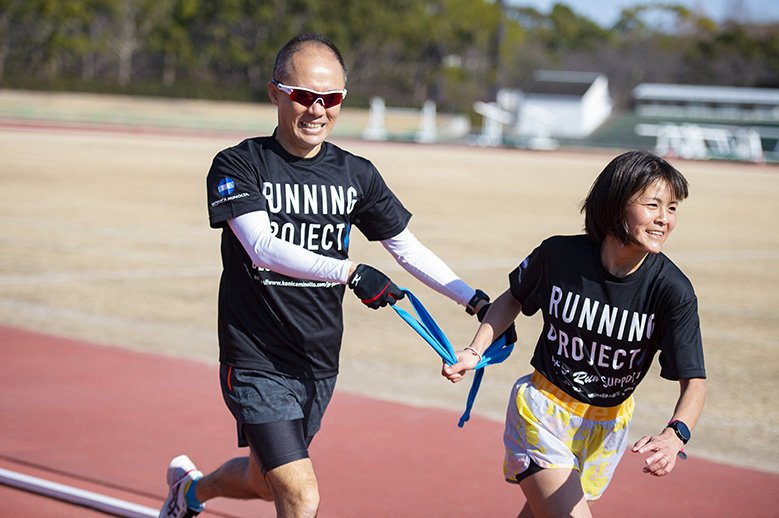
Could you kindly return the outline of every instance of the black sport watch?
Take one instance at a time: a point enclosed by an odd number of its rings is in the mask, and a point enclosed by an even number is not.
[[[466,306],[465,311],[470,315],[474,315],[476,312],[476,307],[478,306],[479,302],[483,300],[489,303],[490,299],[486,293],[481,290],[477,289],[475,293]]]
[[[685,444],[690,440],[691,436],[690,430],[685,423],[679,420],[673,420],[667,424],[667,428],[673,429],[679,439]]]

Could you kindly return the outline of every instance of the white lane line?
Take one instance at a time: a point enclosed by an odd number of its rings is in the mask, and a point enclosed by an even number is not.
[[[60,500],[66,502],[122,517],[131,518],[157,518],[159,511],[151,508],[130,502],[39,478],[0,468],[0,483],[9,486]]]

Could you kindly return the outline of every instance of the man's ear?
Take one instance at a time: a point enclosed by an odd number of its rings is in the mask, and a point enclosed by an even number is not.
[[[271,101],[274,105],[278,106],[278,99],[279,91],[275,84],[273,82],[269,82],[268,85],[268,94]]]

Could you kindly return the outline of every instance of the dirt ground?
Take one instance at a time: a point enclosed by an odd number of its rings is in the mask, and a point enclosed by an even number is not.
[[[208,227],[204,180],[213,155],[243,138],[272,130],[276,114],[266,106],[23,93],[0,90],[0,183],[0,323],[110,345],[216,362],[216,295],[220,270],[219,233]],[[779,234],[773,229],[779,215],[779,167],[747,164],[673,161],[691,183],[691,197],[680,206],[678,225],[664,250],[691,278],[699,298],[708,375],[708,400],[688,452],[711,460],[779,472],[779,452],[772,447],[779,439],[779,415],[774,400],[779,384]],[[618,151],[582,152],[539,152],[459,146],[369,142],[353,139],[367,119],[365,112],[344,110],[334,142],[355,153],[370,158],[413,215],[410,229],[471,285],[496,296],[507,288],[507,273],[547,235],[579,233],[583,225],[578,206],[595,176]],[[348,293],[345,301],[346,327],[339,389],[414,405],[462,410],[468,388],[466,382],[453,386],[440,377],[440,358],[391,310],[371,312]],[[457,349],[468,344],[477,323],[452,302],[420,285],[397,266],[381,246],[354,235],[351,256],[388,272],[398,284],[412,290],[425,304]],[[529,359],[541,325],[539,316],[518,321],[519,342],[508,362],[488,368],[474,412],[501,421],[512,381],[529,371]],[[632,436],[659,432],[672,413],[679,385],[659,378],[656,366],[636,393],[637,407]]]

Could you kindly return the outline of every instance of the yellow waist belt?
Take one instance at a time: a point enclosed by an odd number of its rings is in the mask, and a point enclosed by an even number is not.
[[[613,420],[619,417],[632,415],[634,407],[634,400],[632,395],[620,404],[612,407],[600,407],[581,402],[572,397],[563,391],[536,370],[531,374],[531,380],[535,387],[547,397],[571,413],[580,417],[591,420],[600,421],[608,421]]]

